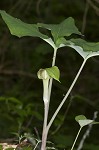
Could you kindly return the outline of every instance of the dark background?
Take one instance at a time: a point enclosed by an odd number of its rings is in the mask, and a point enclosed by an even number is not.
[[[0,17],[0,97],[0,139],[12,138],[16,136],[12,133],[18,133],[19,136],[25,133],[30,133],[37,138],[41,137],[42,128],[43,120],[43,112],[42,89],[42,83],[37,77],[37,72],[40,68],[49,67],[51,66],[51,63],[53,54],[53,50],[50,46],[40,39],[38,38],[27,37],[19,38],[11,35],[6,25]],[[11,15],[15,17],[19,18],[23,21],[29,23],[36,23],[40,22],[47,23],[59,23],[69,16],[73,17],[78,28],[82,33],[87,41],[99,42],[99,0],[16,0],[0,0],[0,9],[4,10]],[[85,115],[88,118],[92,119],[95,111],[99,111],[99,57],[94,57],[89,59],[82,72],[79,78],[68,99],[62,108],[56,119],[53,124],[50,130],[48,140],[53,142],[58,149],[70,149],[74,139],[79,127],[75,120],[75,116],[81,114]],[[61,84],[54,81],[52,94],[50,106],[49,120],[61,101],[73,80],[83,60],[80,55],[76,54],[78,53],[72,49],[66,47],[58,50],[56,64],[59,68],[61,73]],[[85,142],[83,150],[99,150],[99,125],[94,125],[91,131],[90,135]],[[76,145],[78,145],[80,140],[88,127],[85,127],[82,132]],[[97,121],[99,121],[99,117],[97,116]]]

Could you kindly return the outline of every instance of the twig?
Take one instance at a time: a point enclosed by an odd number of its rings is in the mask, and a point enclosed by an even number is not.
[[[9,13],[13,13],[13,11],[17,9],[17,7],[18,9],[21,4],[21,0],[19,0],[15,3],[14,4],[10,11],[9,12]]]
[[[34,117],[34,115],[32,115],[29,120],[25,127],[27,130],[31,124],[32,121]]]
[[[98,3],[99,3],[99,0],[93,0]]]
[[[36,6],[36,11],[38,16],[40,16],[40,5],[42,0],[38,0]]]
[[[40,140],[40,136],[38,131],[36,127],[34,127],[35,132],[38,139]]]
[[[86,0],[86,4],[84,12],[83,18],[82,31],[81,29],[82,33],[83,34],[84,34],[86,26],[87,17],[89,6],[89,4],[87,0]]]
[[[91,0],[87,0],[87,1],[91,7],[95,10],[96,13],[99,17],[99,9]]]

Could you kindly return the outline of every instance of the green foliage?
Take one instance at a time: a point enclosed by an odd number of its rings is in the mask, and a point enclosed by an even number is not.
[[[82,128],[83,127],[90,124],[99,124],[99,122],[94,122],[96,121],[88,119],[83,115],[78,115],[80,116],[76,116],[75,119],[79,124]]]
[[[2,109],[0,109],[0,123],[1,129],[0,127],[1,136],[4,137],[6,136],[6,133],[8,133],[8,136],[11,136],[13,132],[19,133],[19,134],[23,131],[21,130],[28,131],[27,127],[25,126],[24,125],[24,122],[27,122],[27,125],[30,120],[32,123],[33,119],[32,121],[31,119],[33,115],[34,120],[36,119],[42,121],[42,116],[39,111],[35,111],[35,104],[31,103],[27,104],[28,105],[23,104],[23,102],[13,97],[0,97],[0,105],[5,107],[2,107]],[[13,119],[15,116],[15,120]],[[23,125],[24,127],[23,129]]]
[[[80,116],[76,116],[75,119],[78,123],[79,120],[86,120],[87,118],[83,115],[78,115]]]
[[[85,51],[90,51],[94,52],[99,51],[99,42],[88,42],[84,40],[79,38],[80,39],[71,39],[71,43],[72,42],[77,46],[83,47],[81,48]]]
[[[53,137],[53,138],[55,142],[55,143],[59,149],[67,148],[71,146],[71,144],[73,141],[73,137],[69,135],[65,135],[57,134],[57,135]]]
[[[56,80],[59,81],[60,76],[60,72],[57,66],[53,66],[53,67],[42,69],[39,70],[37,74],[38,78],[44,80],[48,79],[48,81],[51,77],[52,78]]]
[[[3,148],[1,144],[0,146],[0,150],[4,149]]]
[[[99,55],[98,52],[99,43],[93,43],[87,42],[81,39],[74,39],[68,40],[64,38],[73,34],[76,34],[81,35],[74,23],[74,21],[71,17],[65,20],[59,24],[48,24],[50,25],[44,24],[37,24],[39,25],[33,24],[27,24],[18,19],[15,18],[9,15],[4,11],[0,11],[1,14],[4,20],[7,24],[10,30],[11,34],[15,35],[19,37],[26,36],[32,36],[39,37],[46,41],[48,43],[55,49],[60,48],[66,46],[73,48],[85,59],[87,59],[93,56]],[[36,113],[37,118],[41,119],[42,121],[42,115],[34,110],[33,112],[32,109],[34,109],[34,107],[30,108],[32,107],[29,105],[26,107],[23,106],[23,103],[17,105],[19,106],[21,105],[21,108],[16,109],[17,102],[16,100],[15,103],[16,105],[13,105],[11,110],[9,109],[11,112],[16,112],[16,113],[19,117],[21,121],[22,124],[28,115],[29,115],[33,113],[34,117]],[[54,66],[51,70],[51,68],[46,68],[47,71],[51,77],[57,80],[59,80],[59,78],[60,74],[58,69]],[[77,122],[79,123],[81,127],[86,126],[84,125],[90,124],[90,121],[93,121],[88,119],[83,116],[78,116],[80,117],[76,117]],[[50,38],[40,32],[38,28],[40,27],[45,28],[51,31],[54,41]],[[95,46],[95,49],[92,48]],[[58,147],[62,147],[62,144],[61,146]],[[37,62],[37,61],[38,60],[34,61]],[[13,103],[12,100],[11,103]],[[12,106],[8,107],[9,108]],[[9,113],[8,115],[10,116]],[[61,137],[60,138],[61,140]]]
[[[92,42],[88,42],[82,39],[73,39],[70,41],[74,42],[71,44],[71,47],[75,49],[84,59],[87,59],[94,56],[98,56],[99,54],[99,42],[94,43]]]
[[[44,39],[48,38],[48,37],[39,32],[38,28],[36,24],[28,24],[23,22],[19,19],[13,17],[9,15],[4,11],[0,11],[0,12],[2,16],[2,17],[7,25],[12,35],[14,35],[20,37],[27,36],[31,36],[35,37],[46,38]]]
[[[92,42],[88,42],[84,40],[79,38],[75,39],[66,40],[65,38],[60,38],[59,40],[58,38],[57,45],[59,47],[64,47],[65,46],[70,47],[74,49],[85,59],[87,59],[94,56],[98,56],[99,54],[99,42],[94,43]]]
[[[93,120],[88,119],[83,115],[78,115],[80,116],[76,116],[75,119],[79,124],[82,128],[83,127],[92,123],[93,123]]]
[[[66,36],[70,36],[72,34],[76,34],[81,35],[81,34],[78,30],[74,23],[74,19],[71,17],[68,18],[64,20],[64,21],[59,24],[48,24],[38,23],[38,26],[41,27],[45,28],[49,30],[51,30],[51,32],[55,42],[55,44],[57,40],[62,37]]]
[[[43,39],[47,42],[54,47],[56,46],[54,45],[53,41],[45,35],[40,32],[39,31],[38,27],[42,27],[52,31],[51,32],[53,37],[57,48],[57,46],[59,47],[68,46],[73,48],[84,58],[90,58],[90,57],[99,55],[98,53],[99,49],[99,42],[95,43],[87,42],[85,40],[81,39],[77,39],[65,40],[64,36],[69,36],[74,33],[75,34],[81,35],[81,34],[78,30],[74,23],[74,21],[72,17],[68,18],[59,24],[55,25],[54,24],[50,25],[46,24],[42,24],[40,23],[36,25],[37,24],[28,24],[23,22],[19,19],[13,17],[9,15],[4,11],[0,11],[2,17],[10,30],[11,34],[15,35],[19,37],[26,36],[34,36],[39,37]],[[91,53],[94,52],[96,53]],[[48,38],[48,40],[46,39]],[[87,52],[84,52],[85,51]]]

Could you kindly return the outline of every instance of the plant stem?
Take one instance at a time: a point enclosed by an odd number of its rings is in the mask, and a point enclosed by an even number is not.
[[[49,84],[49,104],[50,102],[51,93],[52,89],[52,85],[53,79],[51,77]],[[55,64],[57,51],[57,47],[56,49],[55,47],[53,57],[52,66],[56,65]]]
[[[80,128],[75,139],[73,144],[71,150],[73,150],[73,149],[75,145],[79,135],[81,131],[82,127],[80,127]]]
[[[43,126],[42,137],[42,141],[41,150],[45,150],[46,148],[47,132],[45,131],[47,131],[46,128],[47,128],[47,124],[48,112],[49,98],[49,89],[48,91],[49,78],[47,79],[43,79],[43,94],[44,108],[44,121]]]
[[[44,121],[43,128],[42,137],[42,141],[41,150],[46,150],[46,144],[48,131],[47,128],[47,123],[48,117],[49,107],[51,92],[52,88],[52,84],[53,80],[51,78],[49,82],[49,87],[46,86],[48,85],[42,86],[45,88],[43,90],[44,94],[42,95],[46,95],[45,99],[43,96],[44,104]],[[53,67],[55,64],[56,57],[57,51],[57,50],[55,47],[54,51],[52,65]],[[43,85],[46,84],[44,80]],[[46,99],[47,96],[48,99]],[[47,90],[48,88],[48,92]]]
[[[46,150],[46,146],[47,134],[47,129],[46,131],[47,127],[47,123],[48,113],[48,102],[44,102],[44,122],[43,126],[42,139],[42,143],[41,150]]]
[[[88,59],[84,59],[84,60],[76,76],[69,89],[62,101],[56,110],[49,123],[47,127],[47,129],[48,131],[51,126],[53,122],[61,108],[68,97],[76,82],[85,64],[87,60]]]

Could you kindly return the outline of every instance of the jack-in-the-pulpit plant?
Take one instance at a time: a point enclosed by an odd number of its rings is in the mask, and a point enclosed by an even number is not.
[[[44,121],[42,135],[41,146],[41,150],[46,150],[47,148],[46,144],[47,142],[48,133],[50,128],[58,113],[62,107],[64,103],[69,95],[77,80],[87,60],[91,57],[99,55],[99,42],[96,43],[88,42],[80,38],[81,34],[78,29],[75,25],[74,20],[72,17],[70,17],[58,24],[45,24],[41,23],[33,24],[29,24],[25,23],[19,19],[13,17],[6,13],[5,11],[1,10],[0,13],[3,19],[7,25],[12,35],[19,37],[27,36],[38,37],[40,38],[52,46],[53,50],[53,55],[52,66],[49,68],[44,68],[39,70],[37,74],[38,78],[42,80],[43,84],[43,91],[44,111]],[[54,79],[60,82],[59,80],[60,76],[60,72],[58,68],[55,64],[56,58],[57,53],[59,48],[61,48],[62,47],[70,47],[77,51],[81,56],[82,56],[83,60],[82,64],[68,91],[66,93],[60,104],[53,115],[49,122],[48,121],[48,116],[50,100],[51,95],[52,85],[53,79]],[[80,127],[80,128],[77,135],[71,148],[71,150],[73,150],[79,134],[82,128],[83,127],[89,124],[98,124],[98,122],[96,122],[93,120],[88,119],[84,116],[82,115],[80,115],[75,118],[78,123],[79,123]],[[43,28],[51,31],[51,37],[48,36],[44,34],[39,31],[39,28]],[[75,37],[77,38],[67,38],[74,34],[79,35]]]

